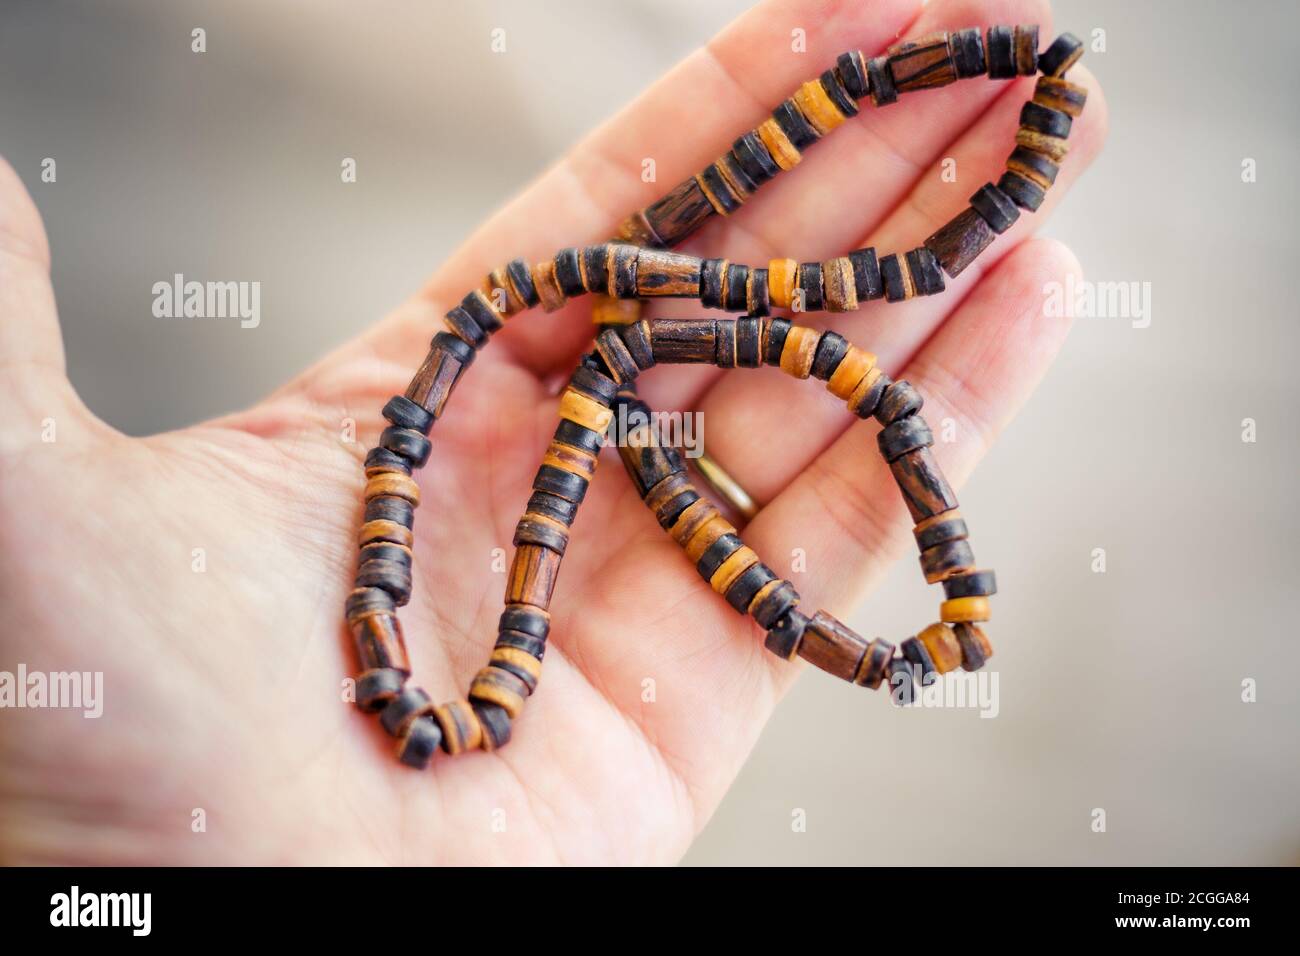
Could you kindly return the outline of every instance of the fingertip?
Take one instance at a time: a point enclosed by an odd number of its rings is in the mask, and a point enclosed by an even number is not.
[[[18,173],[4,156],[0,156],[0,251],[25,260],[37,263],[48,271],[50,264],[49,244],[39,210]]]

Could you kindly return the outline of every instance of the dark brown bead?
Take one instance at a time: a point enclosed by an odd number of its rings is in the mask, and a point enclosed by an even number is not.
[[[357,706],[366,713],[374,713],[380,711],[402,691],[406,678],[400,671],[389,668],[367,670],[357,678],[355,690]]]
[[[820,138],[816,130],[803,115],[791,100],[786,100],[772,111],[772,115],[778,125],[789,140],[801,152]]]
[[[408,685],[386,705],[380,716],[380,722],[387,733],[394,737],[401,737],[410,723],[420,716],[430,713],[433,707],[432,701],[423,689]]]
[[[501,313],[496,309],[483,290],[476,289],[465,296],[459,305],[485,333],[491,334],[501,328],[503,322]]]
[[[879,422],[886,426],[919,412],[923,406],[923,400],[919,393],[905,380],[892,382],[885,390],[874,414]]]
[[[749,267],[741,264],[730,264],[727,268],[724,298],[724,307],[726,311],[737,312],[747,311],[748,303],[748,297]]]
[[[511,739],[511,723],[509,715],[502,707],[494,704],[476,702],[471,706],[482,728],[482,748],[486,751],[494,751],[504,746]]]
[[[992,183],[987,183],[970,197],[971,206],[975,209],[995,233],[1001,234],[1011,227],[1019,218],[1019,210],[1014,202],[1000,189]]]
[[[897,99],[897,91],[894,86],[892,77],[889,70],[887,57],[876,57],[868,61],[867,65],[870,83],[870,93],[874,106],[878,108],[894,103]]]
[[[910,637],[899,645],[905,659],[914,665],[923,681],[926,675],[937,672],[933,659],[924,644],[915,637]]]
[[[924,551],[945,542],[968,538],[968,528],[960,513],[954,511],[918,526],[913,531],[919,551]]]
[[[760,185],[776,176],[780,169],[756,131],[749,131],[735,141],[732,148],[732,154],[737,164],[754,183]]]
[[[610,371],[612,379],[618,384],[624,384],[635,380],[640,372],[640,367],[617,329],[607,328],[596,337],[595,348]]]
[[[761,320],[757,317],[738,319],[735,324],[736,332],[736,365],[743,368],[755,368],[762,365],[761,344]],[[754,270],[763,272],[765,281],[766,270]]]
[[[856,50],[841,54],[837,59],[836,71],[839,79],[847,93],[855,99],[861,99],[869,94],[869,77],[867,71],[865,58],[861,52]]]
[[[444,318],[451,331],[465,342],[475,349],[482,348],[488,340],[488,333],[482,329],[467,311],[458,305],[447,312]]]
[[[1020,115],[1020,125],[1047,135],[1062,138],[1069,137],[1072,125],[1072,120],[1068,113],[1030,101],[1023,105]]]
[[[1016,60],[1013,28],[1007,26],[1000,25],[988,27],[985,46],[986,54],[987,75],[992,79],[1009,79],[1016,76]]]
[[[1009,171],[1002,175],[998,182],[998,188],[1012,199],[1018,207],[1031,211],[1036,211],[1042,203],[1045,197],[1045,190],[1041,187],[1024,177]]]
[[[791,608],[769,628],[764,647],[784,660],[793,660],[797,653],[806,628],[810,620],[795,608]]]
[[[825,381],[830,378],[848,350],[849,344],[845,338],[832,331],[826,331],[820,336],[814,357],[811,374],[815,378]]]
[[[442,740],[442,732],[436,721],[430,716],[422,716],[411,722],[398,744],[398,759],[403,764],[419,770],[427,767]]]
[[[656,362],[672,364],[677,363],[713,363],[716,352],[716,326],[713,320],[684,320],[662,319],[651,324],[651,342]]]
[[[364,562],[359,566],[355,580],[356,586],[360,588],[371,587],[381,588],[392,595],[396,604],[400,606],[406,604],[409,600],[412,585],[410,567],[396,561],[380,560],[370,560]]]
[[[365,469],[368,477],[381,472],[390,472],[410,475],[412,469],[411,462],[405,458],[381,446],[370,449],[365,460]]]
[[[405,396],[393,396],[385,405],[382,411],[383,417],[396,426],[414,430],[427,435],[434,421],[434,416],[418,404]]]
[[[891,462],[909,452],[933,444],[933,435],[924,420],[915,416],[900,419],[882,429],[876,438],[880,451],[887,462]]]
[[[802,292],[802,308],[795,310],[804,312],[821,311],[823,307],[824,299],[822,275],[822,266],[820,262],[808,262],[799,264],[796,297]]]
[[[561,555],[565,553],[569,537],[564,529],[546,521],[525,514],[518,522],[512,540],[512,545],[531,544],[545,547]]]
[[[984,633],[978,626],[968,623],[959,623],[953,626],[962,657],[961,666],[965,671],[975,671],[980,669],[992,655],[991,645]]]
[[[958,502],[928,447],[921,447],[905,454],[890,463],[890,468],[913,521],[918,523],[926,518],[958,507]]]
[[[427,463],[431,448],[431,444],[428,438],[420,432],[410,428],[402,428],[394,425],[387,428],[381,433],[380,445],[389,450],[410,460],[414,469],[422,467]]]
[[[900,93],[944,86],[956,80],[958,75],[949,50],[949,38],[947,32],[939,32],[916,40],[901,42],[890,47],[888,59],[889,72],[895,88]]]
[[[853,265],[856,295],[860,302],[879,298],[884,295],[883,283],[875,250],[871,247],[850,252],[848,256]]]
[[[1083,53],[1083,42],[1069,32],[1060,35],[1053,42],[1038,58],[1038,68],[1046,77],[1062,77],[1070,67],[1076,63]]]
[[[779,585],[770,589],[758,596],[749,609],[751,615],[759,626],[766,630],[772,627],[791,610],[796,606],[800,599],[798,592],[789,581],[781,581]]]
[[[967,571],[974,567],[975,561],[972,548],[967,540],[960,539],[939,543],[921,552],[919,560],[927,583],[937,583],[958,572]]]
[[[800,657],[822,670],[842,679],[852,681],[857,674],[867,650],[868,642],[825,611],[818,610],[804,630],[797,652]]]
[[[946,599],[955,599],[964,597],[985,596],[994,595],[997,591],[995,571],[990,570],[979,570],[947,578],[943,584]]]
[[[763,357],[765,364],[772,366],[780,366],[781,355],[783,351],[786,337],[792,325],[789,319],[776,318],[767,323],[766,344]]]
[[[934,253],[923,245],[906,253],[908,268],[917,295],[934,295],[944,291],[945,286],[942,272]]]
[[[565,296],[570,297],[581,295],[586,292],[581,261],[581,253],[579,249],[570,247],[562,250],[555,257],[555,276],[561,290]]]
[[[878,638],[871,641],[853,682],[871,689],[878,689],[887,675],[890,662],[895,648],[891,643]]]
[[[749,316],[764,316],[769,314],[771,305],[768,272],[767,268],[756,268],[750,270],[747,294],[746,309]]]
[[[835,69],[828,69],[820,75],[819,82],[833,104],[846,117],[857,116],[858,108],[854,96],[846,89]]]
[[[950,53],[958,78],[967,78],[984,75],[986,67],[982,31],[978,28],[969,28],[952,33],[949,38]]]
[[[994,241],[995,233],[983,217],[973,207],[968,207],[925,240],[926,246],[949,277],[956,278]]]
[[[1032,76],[1038,72],[1038,25],[1017,25],[1014,30],[1013,41],[1016,72],[1022,76]]]

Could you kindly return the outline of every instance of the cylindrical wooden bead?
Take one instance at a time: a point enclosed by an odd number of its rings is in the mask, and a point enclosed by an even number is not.
[[[993,654],[991,645],[983,631],[974,624],[962,622],[955,625],[954,630],[961,652],[961,666],[968,671],[975,671],[981,668]]]
[[[1066,140],[1060,137],[1050,136],[1022,127],[1017,131],[1015,139],[1016,145],[1036,152],[1057,164],[1061,163],[1068,152],[1068,144]]]
[[[393,612],[377,612],[360,616],[351,622],[352,635],[362,669],[369,670],[391,668],[409,677],[410,667],[399,620]]]
[[[975,561],[972,549],[968,541],[961,539],[938,543],[921,552],[919,560],[927,583],[937,583],[951,576],[974,568]]]
[[[715,592],[725,596],[727,592],[740,576],[759,561],[757,554],[746,546],[742,546],[723,561],[710,578],[710,585]]]
[[[836,70],[832,68],[825,71],[820,75],[819,80],[822,89],[840,115],[846,117],[857,116],[858,108],[855,100],[845,87]]]
[[[969,28],[952,33],[949,38],[949,52],[958,78],[968,78],[983,75],[986,69],[983,38],[982,31],[978,28]]]
[[[797,378],[807,378],[810,374],[820,334],[817,330],[803,326],[792,326],[787,335],[781,357],[780,367],[785,373]]]
[[[736,331],[735,342],[736,366],[744,368],[756,368],[762,366],[761,333],[761,321],[758,316],[737,319],[735,326]],[[754,270],[751,274],[751,287],[753,283],[753,277],[761,272],[765,274],[765,270]]]
[[[440,416],[463,370],[473,361],[474,349],[457,336],[448,332],[439,332],[434,336],[427,356],[408,386],[405,397],[418,404],[435,418]]]
[[[769,314],[771,302],[769,293],[768,272],[766,268],[756,268],[749,271],[746,292],[745,310],[750,317],[764,316]]]
[[[480,670],[471,684],[469,696],[472,701],[494,704],[503,708],[512,719],[518,717],[523,711],[525,697],[528,695],[528,688],[521,679],[509,671],[493,666],[489,666]]]
[[[488,333],[479,326],[466,310],[457,305],[445,314],[444,319],[451,332],[475,349],[482,348],[488,340]]]
[[[420,716],[431,713],[434,704],[423,689],[408,685],[395,698],[389,702],[380,715],[380,723],[388,734],[395,737],[402,736],[410,723]]]
[[[891,462],[907,453],[933,444],[933,435],[924,420],[915,416],[900,419],[882,429],[877,437],[878,444],[881,454],[887,462]]]
[[[425,769],[442,741],[442,732],[436,721],[430,716],[423,716],[411,722],[398,742],[397,749],[398,759],[402,764],[418,769]]]
[[[356,574],[355,583],[357,587],[378,587],[391,594],[398,605],[404,605],[409,601],[412,585],[410,570],[408,566],[395,561],[381,560],[369,560],[361,563]]]
[[[804,631],[797,652],[799,656],[820,669],[844,680],[852,681],[856,677],[867,650],[868,642],[825,611],[819,610],[812,618]]]
[[[1038,67],[1046,77],[1060,77],[1079,60],[1083,52],[1083,42],[1069,32],[1060,35],[1053,42],[1038,58]]]
[[[723,306],[726,311],[737,312],[742,312],[746,310],[748,303],[747,299],[749,284],[749,267],[742,264],[729,264],[726,272],[723,297]]]
[[[400,693],[405,682],[405,677],[400,671],[389,668],[370,669],[357,676],[355,689],[355,702],[363,712],[374,713],[381,710]]]
[[[987,76],[992,79],[1010,79],[1016,76],[1017,70],[1016,53],[1013,27],[999,25],[988,27],[985,46],[986,54]]]
[[[566,297],[559,284],[556,274],[554,260],[548,260],[534,265],[532,274],[533,282],[544,311],[549,314],[559,310],[566,303]]]
[[[924,678],[937,670],[934,662],[927,647],[915,637],[911,637],[900,643],[900,649],[905,659],[913,665],[913,670],[917,677],[925,684]]]
[[[791,610],[796,606],[800,599],[798,592],[789,581],[778,579],[768,583],[755,595],[748,608],[748,612],[760,626],[766,630],[772,627]]]
[[[917,292],[906,256],[891,253],[880,260],[880,267],[887,301],[894,302],[904,301],[913,298]]]
[[[555,283],[564,297],[571,297],[581,295],[587,291],[583,277],[581,251],[576,248],[571,247],[560,250],[552,260]]]
[[[906,252],[904,258],[907,265],[907,271],[917,295],[933,295],[944,291],[945,286],[942,272],[934,253],[924,246]]]
[[[1024,147],[1016,147],[1007,160],[1006,167],[1009,171],[1031,181],[1045,191],[1055,182],[1059,167],[1045,156]]]
[[[1013,200],[1016,205],[1031,212],[1037,210],[1041,205],[1046,195],[1046,191],[1034,182],[1016,173],[1009,171],[1001,176],[997,185],[999,189]]]
[[[636,272],[636,294],[645,297],[696,297],[700,294],[701,260],[697,257],[659,249],[641,249]]]
[[[974,208],[968,207],[925,240],[925,246],[930,250],[949,277],[955,278],[981,254],[993,241],[995,233],[984,218]]]
[[[890,468],[914,523],[934,515],[958,507],[958,502],[937,464],[929,447],[915,449],[890,462]]]
[[[511,735],[511,724],[509,715],[503,708],[494,704],[474,703],[471,707],[481,727],[481,746],[484,751],[491,752],[499,749],[509,742]]]
[[[755,131],[777,165],[784,170],[792,169],[801,159],[801,152],[793,143],[775,118],[768,118]]]
[[[965,597],[948,599],[942,602],[940,616],[942,621],[952,623],[965,622],[970,623],[988,621],[990,616],[990,603],[988,598],[983,596]]]
[[[391,520],[378,519],[364,522],[359,532],[358,542],[361,547],[374,542],[389,542],[409,547],[413,544],[413,533],[410,527]]]
[[[539,659],[521,648],[497,646],[493,651],[489,661],[492,666],[511,673],[523,683],[528,695],[535,690],[540,678],[541,664]]]
[[[563,418],[603,435],[614,415],[609,407],[585,395],[570,386],[562,393],[559,414]]]
[[[850,344],[827,383],[827,388],[834,395],[842,400],[848,401],[859,384],[876,366],[876,355]]]
[[[639,251],[638,247],[622,243],[610,243],[607,248],[606,261],[607,283],[605,291],[609,297],[621,299],[637,297],[638,289],[637,276]]]
[[[879,298],[884,295],[884,287],[874,247],[852,251],[848,257],[853,264],[856,296],[860,302]]]
[[[709,166],[701,173],[696,175],[696,179],[714,211],[721,215],[728,215],[738,209],[743,204],[745,196],[737,191],[726,179],[716,163]]]
[[[883,56],[870,59],[867,64],[870,86],[870,93],[873,104],[877,108],[887,106],[897,101],[897,92],[889,68],[888,58]]]
[[[1071,132],[1072,120],[1070,115],[1062,111],[1030,101],[1023,105],[1020,115],[1020,126],[1049,136],[1063,138],[1067,138]]]
[[[368,453],[365,460],[365,474],[368,479],[382,473],[389,472],[411,475],[411,462],[401,456],[381,447],[374,447]]]
[[[950,53],[948,33],[942,31],[915,40],[898,43],[888,49],[888,63],[890,75],[896,90],[900,93],[943,86],[955,81],[957,77],[956,68]]]
[[[811,372],[813,377],[825,381],[830,379],[847,353],[850,345],[845,338],[832,331],[826,331],[819,338],[813,360]]]
[[[988,596],[996,593],[997,589],[995,572],[991,570],[978,570],[950,577],[943,582],[945,596],[950,599],[966,597]]]
[[[764,363],[771,366],[779,366],[784,347],[786,337],[792,325],[789,319],[776,318],[763,322],[763,355]]]
[[[380,445],[410,460],[414,469],[423,467],[427,462],[431,449],[431,443],[425,435],[415,429],[390,426],[381,433]]]
[[[731,154],[735,162],[752,182],[759,185],[771,179],[780,171],[780,167],[768,149],[757,131],[751,131],[741,136],[733,143]]]
[[[696,230],[714,213],[714,208],[697,180],[693,177],[683,182],[662,199],[646,208],[646,220],[666,246],[674,246]]]
[[[836,71],[839,79],[845,90],[852,97],[859,100],[868,95],[870,89],[865,57],[859,49],[841,54],[837,59]]]
[[[482,728],[470,703],[465,700],[455,700],[434,708],[433,715],[443,734],[441,745],[443,750],[451,755],[478,748],[481,742]]]
[[[705,308],[718,309],[723,308],[725,292],[727,271],[729,263],[724,258],[704,259],[701,265],[700,299]]]
[[[639,321],[641,317],[641,304],[639,300],[633,299],[617,299],[602,295],[598,295],[593,299],[592,310],[592,322],[596,325],[609,325],[620,326],[629,324]]]
[[[406,499],[387,496],[379,496],[366,502],[363,521],[367,522],[381,520],[394,522],[408,528],[412,527],[414,518],[414,506]]]
[[[606,293],[609,287],[609,249],[607,244],[601,244],[583,247],[581,251],[581,258],[580,263],[584,287],[589,293]]]
[[[1086,103],[1087,95],[1086,88],[1057,77],[1043,76],[1037,82],[1032,102],[1063,112],[1074,118],[1079,118]]]
[[[504,317],[482,288],[477,289],[465,295],[460,304],[460,308],[466,312],[480,328],[490,335],[502,326]]]
[[[892,384],[892,380],[878,368],[874,368],[860,381],[847,401],[848,410],[860,418],[868,418],[874,415],[884,391]]]
[[[427,435],[434,421],[434,415],[406,396],[393,396],[385,405],[382,411],[382,416],[395,426],[416,431],[423,435]]]
[[[1011,227],[1019,218],[1019,210],[1014,202],[1000,189],[992,183],[987,183],[969,198],[971,205],[996,234],[1001,234]]]
[[[824,262],[821,268],[825,306],[829,312],[844,312],[856,310],[858,306],[853,265],[848,257],[841,257]]]
[[[927,627],[917,635],[917,640],[925,646],[938,673],[943,674],[958,669],[962,662],[962,654],[960,646],[952,629],[943,623],[936,623]]]
[[[713,363],[716,352],[716,326],[713,320],[660,319],[651,323],[651,342],[656,362],[672,364],[679,363]]]
[[[498,627],[500,631],[517,631],[535,637],[544,642],[549,633],[550,619],[549,613],[543,608],[526,604],[507,604],[499,619]]]
[[[624,384],[635,380],[641,370],[618,331],[608,327],[595,338],[595,347],[609,370],[614,381],[619,384]]]
[[[391,472],[383,472],[368,478],[364,495],[366,500],[384,495],[402,498],[418,506],[420,499],[419,489],[414,479],[407,475]]]
[[[919,412],[923,406],[923,398],[905,379],[891,383],[884,391],[874,415],[881,424],[886,426]]]
[[[801,85],[792,98],[799,111],[819,135],[824,135],[842,124],[846,117],[829,95],[819,79],[808,81]]]
[[[567,526],[561,522],[541,514],[525,513],[516,526],[512,541],[512,545],[531,544],[545,547],[561,555],[565,553],[569,537]]]
[[[765,646],[770,652],[783,659],[792,661],[797,654],[802,639],[810,620],[793,606],[769,628],[765,641]]]
[[[824,288],[821,263],[817,262],[799,264],[797,289],[793,304],[794,310],[800,312],[819,311],[823,308],[824,298]]]
[[[1013,40],[1016,71],[1020,76],[1032,76],[1038,72],[1038,25],[1016,25]]]
[[[549,606],[561,563],[561,556],[548,548],[535,545],[521,545],[516,549],[507,583],[505,602],[530,604],[545,608]]]
[[[893,657],[894,647],[890,642],[877,638],[870,642],[857,671],[853,679],[854,683],[872,689],[878,689],[888,673],[889,665]]]
[[[772,259],[767,266],[769,295],[773,304],[783,308],[790,308],[793,301],[794,291],[797,283],[799,263],[793,259]]]
[[[396,606],[391,595],[381,589],[375,588],[356,588],[350,592],[345,602],[345,615],[350,624],[369,614],[376,613],[390,613],[394,611]]]
[[[913,533],[919,550],[923,551],[943,542],[961,539],[968,537],[968,530],[959,510],[952,510],[928,518],[916,524]]]

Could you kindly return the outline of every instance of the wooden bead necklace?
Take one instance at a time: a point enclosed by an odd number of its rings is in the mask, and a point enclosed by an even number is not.
[[[646,505],[717,593],[767,631],[766,647],[785,660],[798,656],[840,678],[875,689],[887,681],[905,701],[920,677],[983,666],[993,651],[982,629],[996,585],[993,571],[977,569],[956,499],[930,449],[934,438],[921,416],[922,398],[906,381],[894,381],[877,366],[876,357],[831,331],[820,331],[769,316],[772,307],[844,313],[873,298],[896,302],[944,291],[944,275],[956,277],[1026,210],[1036,211],[1056,177],[1072,124],[1084,106],[1087,90],[1062,78],[1083,52],[1079,39],[1065,33],[1039,55],[1037,26],[994,26],[933,35],[897,44],[873,60],[854,50],[800,88],[724,156],[621,224],[612,242],[565,250],[533,267],[518,259],[494,270],[450,312],[406,392],[389,400],[382,412],[390,424],[365,459],[365,513],[360,535],[360,564],[345,610],[361,666],[355,702],[365,712],[378,712],[403,764],[424,768],[439,747],[449,754],[502,747],[539,679],[550,623],[549,606],[571,526],[595,471],[612,420],[638,423],[616,442],[626,470]],[[910,511],[925,579],[944,588],[939,621],[900,643],[864,639],[826,612],[801,613],[798,592],[760,560],[713,504],[695,489],[675,448],[659,444],[634,384],[641,372],[660,363],[709,363],[721,368],[779,367],[794,378],[817,378],[857,416],[879,421],[878,445]],[[550,313],[584,292],[597,295],[592,318],[601,329],[560,396],[559,423],[532,484],[532,494],[512,537],[515,548],[495,648],[464,698],[436,706],[425,691],[407,684],[410,666],[396,608],[410,600],[414,511],[421,495],[411,473],[428,462],[429,432],[474,355],[507,318],[539,304]],[[963,211],[913,250],[879,257],[871,247],[817,264],[775,258],[762,268],[668,252],[715,214],[733,213],[763,183],[798,164],[805,149],[858,112],[859,100],[883,107],[902,94],[981,75],[1004,80],[1043,72],[1022,111],[1014,148],[999,181],[981,186]],[[746,313],[739,318],[642,320],[641,302],[654,297],[698,298],[706,308]],[[710,483],[744,491],[713,463]]]

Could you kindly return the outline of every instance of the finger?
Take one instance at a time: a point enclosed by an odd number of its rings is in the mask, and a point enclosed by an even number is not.
[[[699,403],[703,418],[710,426],[707,450],[758,502],[771,500],[848,426],[842,407],[809,383],[768,372],[761,375],[732,375],[720,380]],[[891,374],[903,365],[946,317],[998,262],[1042,224],[1100,151],[1106,130],[1106,105],[1092,76],[1082,69],[1070,72],[1072,81],[1089,86],[1088,105],[1070,133],[1070,150],[1044,205],[1035,213],[1025,213],[955,280],[948,280],[944,293],[899,304],[870,302],[859,311],[826,320],[800,316],[800,321],[833,327],[856,345],[877,354],[881,365]],[[1034,80],[1027,79],[994,104],[986,114],[943,153],[957,163],[958,183],[945,182],[935,170],[923,177],[905,199],[862,244],[890,251],[912,249],[961,210],[979,185],[997,178],[1013,143],[1020,107],[1031,96]],[[800,427],[782,433],[782,455],[775,461],[764,443],[751,440],[774,421],[799,421]]]
[[[1045,284],[1081,275],[1078,262],[1066,247],[1050,239],[1026,242],[1004,258],[908,365],[901,376],[913,384],[926,401],[921,413],[933,427],[950,418],[956,435],[953,442],[937,441],[933,449],[950,483],[958,489],[1043,376],[1068,333],[1070,318],[1045,315],[1043,307]],[[911,523],[892,475],[877,453],[875,424],[859,421],[847,430],[755,518],[746,533],[759,553],[779,554],[796,546],[806,550],[809,573],[794,582],[810,608],[846,609],[909,545]],[[973,522],[973,542],[978,549],[979,525]]]
[[[15,170],[0,158],[0,405],[7,410],[0,418],[0,449],[12,450],[41,440],[43,429],[48,435],[51,421],[56,429],[62,412],[81,408],[66,379],[64,355],[50,275],[49,247],[40,214]]]
[[[736,136],[760,122],[767,112],[801,83],[823,71],[839,53],[856,46],[872,51],[882,49],[916,17],[920,0],[841,0],[770,0],[745,13],[707,45],[694,52],[624,110],[589,135],[474,234],[432,278],[423,294],[447,308],[475,286],[490,269],[517,255],[534,262],[564,247],[607,239],[625,216],[657,199],[673,185],[694,174],[730,147]],[[539,370],[566,364],[590,338],[589,302],[577,301],[556,315],[522,315],[496,336],[515,358]],[[792,51],[791,30],[805,30],[807,54]],[[655,159],[656,182],[642,181],[642,160]]]

